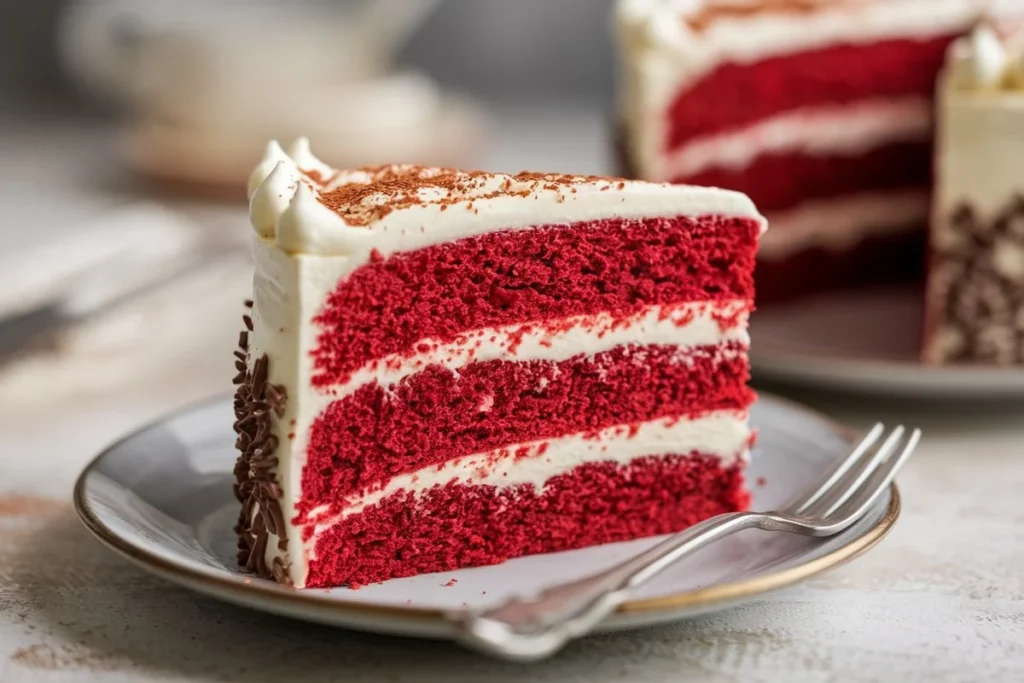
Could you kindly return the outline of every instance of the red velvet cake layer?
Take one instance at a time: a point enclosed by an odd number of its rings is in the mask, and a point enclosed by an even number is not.
[[[504,488],[458,484],[434,487],[418,496],[407,492],[397,493],[340,522],[321,536],[309,565],[308,587],[362,585],[399,577],[500,563],[513,558],[676,532],[716,514],[746,509],[749,504],[740,463],[724,469],[717,458],[695,454],[642,458],[622,467],[609,462],[587,464],[549,480],[542,493],[528,485]]]
[[[763,212],[791,209],[806,201],[844,196],[850,193],[928,187],[931,183],[932,147],[929,141],[908,141],[881,146],[856,156],[797,154],[764,154],[746,167],[734,169],[715,167],[694,175],[676,178],[673,182],[719,187],[740,191],[748,195]]]
[[[936,77],[944,62],[946,48],[956,36],[941,36],[924,40],[898,39],[859,45],[841,44],[795,54],[769,57],[753,64],[724,63],[680,92],[667,112],[669,128],[666,149],[674,149],[695,138],[744,127],[783,112],[816,105],[848,103],[867,98],[880,98],[910,95],[932,97]]]
[[[498,360],[471,364],[455,372],[434,365],[387,388],[368,383],[351,395],[332,403],[312,426],[302,478],[302,498],[298,506],[299,515],[405,473],[467,455],[490,452],[507,446],[667,417],[696,416],[716,409],[746,410],[755,394],[746,386],[750,371],[744,349],[737,344],[682,350],[674,346],[623,346],[589,357],[580,355],[560,362],[537,360],[518,362]]]
[[[596,313],[629,314],[650,305],[754,298],[752,273],[760,224],[751,218],[709,216],[697,218],[614,219],[494,233],[376,259],[358,269],[341,282],[316,320],[322,331],[313,354],[315,364],[314,385],[327,386],[344,382],[362,365],[393,353],[416,353],[415,344],[427,338],[449,343],[470,330]]]
[[[757,300],[759,306],[787,301],[822,292],[844,290],[864,286],[919,281],[923,279],[925,263],[925,225],[907,231],[889,235],[867,237],[849,250],[835,251],[821,248],[803,250],[780,260],[763,259],[758,263],[756,275],[758,283]]]

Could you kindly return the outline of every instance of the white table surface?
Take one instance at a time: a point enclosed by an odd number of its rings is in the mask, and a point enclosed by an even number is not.
[[[235,310],[248,285],[245,264],[221,274],[216,286],[202,283],[202,322],[179,313],[154,312],[146,320],[158,336],[165,330],[186,330],[188,341],[169,344],[175,350],[156,358],[121,353],[104,356],[95,344],[0,371],[0,683],[107,681],[503,681],[786,681],[958,681],[1024,681],[1024,406],[946,405],[891,405],[872,399],[796,395],[839,418],[858,425],[876,419],[906,419],[926,429],[926,440],[900,480],[904,512],[892,535],[868,555],[833,572],[750,605],[677,625],[585,639],[548,662],[528,666],[497,663],[447,644],[383,638],[304,624],[225,605],[152,578],[104,549],[85,532],[70,507],[70,491],[78,470],[96,451],[130,429],[169,410],[228,389],[231,347],[236,335]],[[0,193],[5,218],[0,234],[5,239],[26,227],[60,232],[80,213],[108,203],[109,187],[95,181],[104,163],[104,132],[65,129],[56,143],[26,127],[15,134],[6,126]],[[600,119],[589,112],[568,110],[559,115],[544,110],[516,116],[502,127],[491,165],[579,171],[601,170],[607,151],[590,143],[602,137]],[[38,183],[44,179],[65,189],[56,195]]]

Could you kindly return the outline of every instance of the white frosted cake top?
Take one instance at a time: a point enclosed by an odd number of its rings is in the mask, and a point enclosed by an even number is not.
[[[719,189],[624,180],[592,176],[528,173],[506,174],[404,165],[392,165],[346,171],[332,168],[313,156],[305,139],[299,139],[287,153],[275,142],[268,144],[264,158],[249,178],[250,216],[254,230],[264,239],[274,240],[281,249],[292,254],[354,255],[375,250],[382,254],[415,249],[442,242],[500,230],[613,218],[714,215],[751,217],[765,223],[749,199],[740,193]]]

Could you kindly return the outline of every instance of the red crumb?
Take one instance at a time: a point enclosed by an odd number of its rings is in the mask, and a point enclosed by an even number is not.
[[[452,578],[444,584],[442,585],[445,587],[450,587],[454,586],[457,582],[457,578]]]
[[[756,480],[756,484],[758,487],[762,487],[766,485],[767,483],[767,479],[763,476],[759,476]]]

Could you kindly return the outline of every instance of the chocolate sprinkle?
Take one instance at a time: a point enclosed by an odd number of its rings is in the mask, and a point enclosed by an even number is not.
[[[235,480],[234,492],[242,507],[235,530],[238,535],[238,562],[245,570],[282,583],[289,583],[287,567],[278,556],[269,567],[266,559],[266,551],[270,533],[278,537],[278,550],[283,551],[287,548],[287,526],[280,503],[282,491],[276,478],[278,438],[272,434],[272,414],[280,418],[285,414],[287,395],[285,387],[268,383],[269,359],[264,353],[250,367],[243,361],[248,358],[248,331],[243,331],[239,338],[239,350],[235,352],[236,366],[240,371],[233,381],[237,386],[234,401],[236,444],[239,454],[234,469]],[[243,319],[248,330],[252,330],[252,318],[246,314]]]
[[[282,561],[277,557],[275,557],[272,564],[272,571],[274,579],[281,583],[288,583],[287,572]]]
[[[927,355],[933,362],[1008,365],[1024,363],[1024,196],[1016,196],[993,218],[985,219],[970,205],[960,204],[937,231],[932,243],[929,307],[934,322],[930,327]]]

